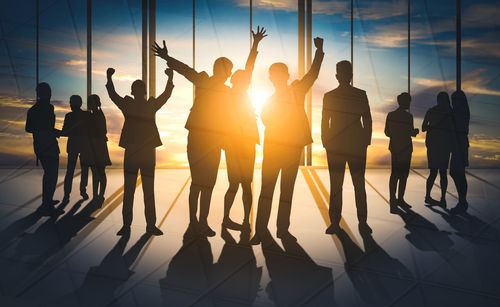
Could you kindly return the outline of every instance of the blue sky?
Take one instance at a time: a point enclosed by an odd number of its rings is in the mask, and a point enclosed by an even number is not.
[[[395,108],[395,97],[407,88],[407,1],[355,1],[354,42],[354,85],[367,91],[374,120],[374,140],[369,152],[369,165],[384,167],[388,165],[387,139],[382,132],[386,113]],[[500,141],[498,137],[500,82],[499,76],[500,34],[499,9],[495,1],[462,0],[462,51],[463,55],[462,68],[463,88],[468,96],[472,114],[471,129],[471,154],[473,166],[500,166]],[[33,102],[35,83],[35,1],[17,1],[3,1],[0,16],[0,165],[19,165],[32,158],[30,137],[22,131],[26,110]],[[131,81],[141,77],[141,21],[140,0],[93,1],[93,92],[101,96],[107,117],[112,159],[118,165],[122,159],[122,151],[116,146],[122,123],[121,113],[109,102],[104,88],[106,67],[113,66],[117,71],[117,89],[123,94],[129,94]],[[455,0],[434,1],[412,0],[411,93],[413,97],[412,110],[418,127],[426,109],[435,104],[435,97],[439,91],[453,92],[455,85]],[[59,125],[68,109],[67,101],[72,94],[85,95],[86,83],[86,2],[82,0],[40,0],[40,80],[52,84]],[[196,6],[196,69],[210,71],[213,61],[220,56],[227,56],[234,62],[235,69],[243,67],[249,49],[249,9],[247,0],[198,0]],[[252,94],[258,107],[273,90],[267,76],[268,65],[278,61],[287,63],[292,78],[297,77],[297,1],[279,0],[254,0],[253,24],[267,27],[269,36],[261,43],[253,80]],[[338,85],[334,77],[336,62],[350,58],[349,1],[315,1],[313,5],[313,36],[324,36],[326,56],[319,77],[313,89],[313,148],[315,165],[325,165],[325,157],[320,142],[319,127],[323,94]],[[166,166],[186,165],[185,147],[187,131],[183,128],[192,100],[192,86],[177,74],[173,79],[176,86],[172,97],[157,118],[164,145],[158,155],[159,164]],[[157,0],[157,39],[167,41],[171,54],[191,65],[192,59],[192,1]],[[422,133],[415,141],[414,165],[426,166]],[[157,91],[161,90],[166,80],[162,72],[166,63],[157,61]],[[65,139],[59,144],[63,152]]]

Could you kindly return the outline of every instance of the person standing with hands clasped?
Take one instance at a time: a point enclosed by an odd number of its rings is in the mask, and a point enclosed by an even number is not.
[[[153,235],[163,235],[162,231],[155,226],[156,222],[154,187],[156,148],[162,144],[155,120],[156,113],[167,101],[170,97],[174,86],[172,81],[174,72],[170,69],[165,70],[168,80],[164,92],[156,98],[151,97],[146,101],[146,84],[141,80],[137,80],[132,83],[131,90],[132,97],[128,96],[122,97],[117,94],[111,77],[116,71],[112,68],[107,69],[107,82],[106,87],[110,98],[113,102],[122,112],[125,118],[120,138],[119,146],[125,148],[124,161],[124,181],[123,218],[123,226],[117,234],[121,236],[129,234],[132,218],[134,194],[139,170],[141,174],[144,197],[145,211],[147,226],[146,232]]]

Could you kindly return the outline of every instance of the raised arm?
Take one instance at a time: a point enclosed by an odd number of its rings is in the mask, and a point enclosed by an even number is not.
[[[160,47],[156,42],[153,44],[152,49],[156,56],[163,58],[167,63],[167,65],[178,73],[182,75],[191,82],[196,85],[198,81],[201,77],[201,74],[194,69],[190,67],[182,62],[170,56],[169,56],[167,47],[163,39],[163,47]]]
[[[117,94],[112,80],[112,76],[115,72],[115,68],[108,68],[107,71],[107,80],[106,87],[108,94],[108,95],[114,104],[122,111],[125,105],[125,101],[124,98]]]
[[[167,81],[165,89],[162,94],[161,94],[156,98],[154,103],[155,105],[155,109],[157,110],[161,108],[167,101],[170,97],[173,89],[174,88],[173,79],[173,71],[170,67],[165,70],[165,73],[168,77],[168,81]]]
[[[324,57],[323,46],[323,39],[318,37],[314,38],[314,42],[316,49],[315,55],[311,66],[309,70],[299,82],[300,86],[304,91],[308,91],[312,86],[315,81],[318,77],[320,70],[321,65]]]
[[[372,130],[372,120],[371,113],[368,100],[365,92],[364,94],[365,108],[363,113],[361,114],[363,125],[363,129],[366,139],[366,145],[370,145],[371,144]]]
[[[253,71],[256,58],[258,53],[257,48],[258,50],[258,45],[263,38],[267,36],[265,28],[260,28],[258,25],[257,32],[256,34],[252,29],[253,42],[252,47],[249,54],[245,67],[245,71],[246,71],[251,75]]]

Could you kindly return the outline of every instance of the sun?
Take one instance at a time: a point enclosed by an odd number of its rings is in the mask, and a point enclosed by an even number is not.
[[[250,95],[252,104],[257,114],[261,114],[259,113],[261,112],[263,107],[271,95],[271,93],[265,89],[256,87],[250,89]]]

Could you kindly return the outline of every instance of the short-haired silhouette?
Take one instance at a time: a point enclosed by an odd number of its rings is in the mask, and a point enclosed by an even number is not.
[[[399,106],[396,110],[388,113],[386,120],[384,133],[390,138],[389,147],[391,154],[391,173],[389,182],[390,202],[391,212],[394,213],[397,206],[405,208],[412,207],[404,201],[404,196],[406,184],[410,169],[413,146],[411,137],[415,137],[420,131],[414,128],[413,115],[409,112],[411,96],[405,92],[398,95],[397,99]],[[396,190],[399,182],[398,195],[396,199]]]
[[[154,180],[156,160],[156,148],[162,145],[155,119],[156,112],[165,104],[170,97],[174,86],[172,81],[173,71],[169,69],[164,70],[168,77],[165,89],[157,98],[151,97],[146,101],[146,86],[142,80],[135,80],[131,87],[131,93],[134,97],[127,96],[122,97],[117,94],[113,85],[112,76],[115,71],[112,67],[107,69],[107,82],[106,87],[110,98],[123,113],[125,120],[120,137],[119,146],[125,148],[124,161],[124,189],[123,212],[123,226],[117,235],[125,235],[130,232],[130,227],[132,220],[134,194],[139,169],[141,174],[144,197],[145,212],[147,225],[147,232],[153,235],[162,235],[161,230],[156,227],[156,219],[154,189]]]
[[[307,117],[304,106],[305,97],[318,76],[324,55],[322,38],[317,37],[313,40],[316,48],[315,56],[310,69],[304,77],[288,84],[289,75],[287,66],[282,63],[273,63],[269,69],[269,77],[275,89],[274,93],[267,102],[262,111],[261,116],[265,128],[262,169],[262,185],[258,203],[258,209],[256,223],[256,232],[252,240],[252,245],[261,243],[260,233],[267,230],[274,191],[278,177],[281,171],[281,187],[277,223],[277,237],[283,239],[296,239],[289,231],[291,208],[294,187],[303,148],[308,144],[312,143],[312,138]]]
[[[213,75],[209,76],[206,72],[199,72],[169,55],[164,40],[162,49],[156,42],[152,48],[156,55],[166,60],[169,67],[185,77],[195,86],[195,99],[185,126],[188,131],[187,152],[192,181],[189,194],[189,205],[190,227],[194,228],[198,233],[208,236],[214,236],[215,232],[210,228],[207,221],[212,193],[217,178],[222,146],[227,141],[228,131],[228,106],[230,98],[230,88],[224,84],[231,75],[233,64],[228,58],[220,57],[213,64]],[[200,205],[199,221],[197,220],[198,198]]]
[[[367,223],[367,205],[365,185],[366,154],[367,148],[371,143],[372,127],[372,121],[368,99],[365,91],[350,85],[353,74],[351,62],[343,60],[336,64],[336,77],[339,83],[337,88],[325,94],[323,100],[321,131],[323,145],[326,150],[330,177],[330,205],[329,212],[331,224],[326,231],[327,235],[340,231],[339,224],[341,219],[343,183],[346,163],[348,164],[354,186],[356,207],[360,231],[372,231]]]
[[[231,76],[231,100],[229,106],[229,113],[232,126],[230,130],[229,142],[224,146],[227,168],[229,186],[224,199],[224,213],[223,226],[229,228],[250,231],[250,224],[249,220],[253,197],[251,183],[252,185],[256,150],[256,144],[260,144],[256,115],[247,92],[251,82],[252,74],[256,58],[258,53],[257,50],[259,42],[265,37],[265,29],[258,27],[255,34],[252,30],[253,40],[253,44],[245,66],[245,70],[238,70]],[[243,194],[244,217],[242,225],[237,224],[230,219],[230,210],[233,204],[238,188],[241,183]]]
[[[102,203],[104,200],[104,195],[107,183],[107,179],[105,171],[105,167],[111,165],[111,162],[107,146],[107,134],[106,119],[101,107],[101,102],[99,96],[95,94],[93,94],[88,97],[87,106],[88,104],[88,112],[86,118],[86,133],[88,146],[82,149],[82,156],[81,158],[85,164],[90,166],[92,170],[93,188],[93,199]]]
[[[75,168],[79,155],[80,157],[81,178],[80,181],[80,194],[84,199],[88,199],[88,194],[86,193],[86,189],[88,182],[88,174],[89,166],[82,163],[81,155],[82,149],[86,144],[86,129],[85,122],[86,112],[81,109],[82,103],[82,98],[78,95],[71,95],[69,103],[70,103],[71,111],[65,115],[61,136],[65,136],[68,137],[66,149],[68,155],[67,168],[64,183],[64,195],[63,202],[69,202],[70,197]]]
[[[468,204],[466,198],[467,194],[467,182],[465,173],[465,169],[469,164],[468,154],[469,144],[468,137],[470,117],[470,112],[469,107],[465,93],[459,89],[458,91],[454,92],[451,97],[453,110],[453,120],[457,142],[451,155],[450,170],[450,174],[455,183],[459,198],[457,206],[451,209],[451,213],[455,214],[467,211]]]
[[[425,115],[422,125],[422,131],[427,132],[425,142],[427,149],[428,166],[430,173],[426,185],[426,191],[425,202],[432,205],[439,204],[446,208],[446,194],[448,182],[447,177],[447,171],[450,159],[451,152],[455,143],[455,137],[452,116],[452,111],[448,94],[445,92],[440,92],[437,97],[437,105],[429,109]],[[439,169],[440,176],[441,196],[440,203],[431,198],[431,191]]]
[[[59,202],[53,199],[58,177],[59,157],[59,149],[57,139],[61,132],[55,128],[55,119],[54,106],[50,103],[51,95],[51,89],[48,83],[43,82],[38,84],[36,88],[37,100],[35,104],[28,110],[25,128],[25,131],[32,134],[34,150],[37,158],[41,163],[44,171],[42,183],[42,205],[39,211],[44,215],[61,214],[65,212],[61,209],[57,209],[53,206]]]

